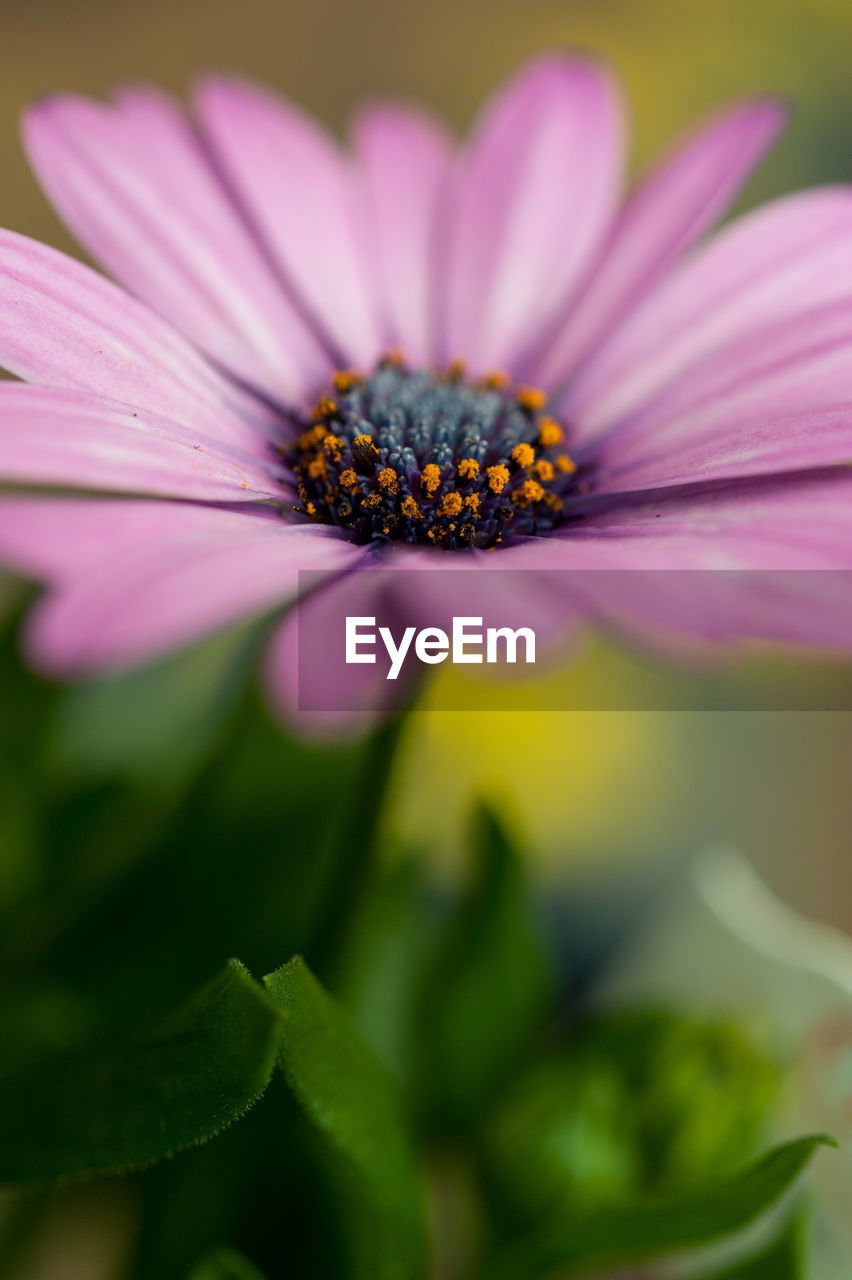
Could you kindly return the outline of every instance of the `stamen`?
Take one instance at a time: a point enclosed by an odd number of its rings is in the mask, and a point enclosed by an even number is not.
[[[336,390],[342,394],[348,392],[355,386],[360,384],[363,380],[361,376],[357,371],[349,370],[339,370],[332,375],[332,383]]]
[[[516,395],[517,401],[521,408],[530,413],[535,413],[542,409],[546,403],[547,398],[544,392],[536,388],[522,386],[517,388]]]
[[[540,421],[539,442],[540,446],[545,449],[553,447],[560,443],[563,438],[563,432],[561,427],[553,418],[547,417],[543,417]]]
[[[543,413],[545,393],[530,387],[512,388],[506,375],[496,370],[475,383],[466,380],[464,363],[456,361],[440,372],[407,367],[402,351],[389,352],[368,375],[352,369],[337,370],[306,423],[296,423],[292,444],[281,451],[295,477],[300,509],[310,519],[340,526],[349,538],[361,543],[389,540],[424,543],[447,550],[474,547],[492,549],[514,539],[549,530],[561,519],[566,495],[577,490],[576,465],[564,449],[564,427]]]
[[[511,457],[516,466],[523,469],[532,466],[535,460],[535,452],[531,445],[527,443],[519,443],[512,451]]]

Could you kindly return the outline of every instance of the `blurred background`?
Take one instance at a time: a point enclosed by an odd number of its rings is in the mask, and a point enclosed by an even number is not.
[[[796,104],[791,130],[745,195],[748,204],[796,186],[852,179],[852,7],[844,0],[552,0],[402,0],[281,0],[150,0],[136,4],[111,0],[3,0],[3,75],[0,81],[0,222],[74,251],[27,170],[17,139],[17,114],[29,99],[59,89],[105,95],[116,82],[147,78],[179,94],[204,67],[233,67],[265,79],[341,132],[353,103],[384,93],[425,100],[463,130],[480,100],[518,61],[547,45],[588,46],[611,58],[626,82],[634,113],[635,162],[638,166],[696,117],[731,96],[766,89],[788,95]],[[847,712],[811,712],[546,713],[527,711],[522,687],[500,696],[501,711],[460,714],[424,709],[411,721],[390,821],[405,841],[426,847],[443,874],[453,874],[462,815],[474,791],[485,791],[525,832],[542,875],[567,880],[590,871],[605,882],[624,883],[640,868],[661,866],[711,840],[740,845],[783,896],[805,911],[852,931],[852,874],[847,837],[852,811],[852,716]],[[102,740],[103,723],[137,687],[119,682],[75,696],[70,754],[123,759],[135,746]],[[600,643],[551,680],[606,682],[646,679],[643,663]],[[138,704],[133,737],[154,753],[138,717],[155,716],[153,695]],[[803,674],[791,664],[787,678],[794,684]],[[832,675],[848,689],[848,670]]]

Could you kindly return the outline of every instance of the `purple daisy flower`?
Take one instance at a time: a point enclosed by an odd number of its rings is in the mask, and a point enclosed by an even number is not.
[[[487,104],[468,139],[457,149],[439,122],[409,107],[375,105],[356,115],[347,151],[287,102],[238,78],[207,78],[195,91],[191,118],[154,90],[129,88],[109,106],[66,95],[37,103],[25,119],[26,149],[49,197],[80,241],[123,287],[53,250],[9,231],[0,233],[0,363],[26,382],[0,384],[0,478],[54,493],[6,493],[0,501],[0,555],[7,564],[50,585],[28,620],[27,647],[38,666],[64,676],[140,663],[244,616],[269,611],[293,598],[301,568],[338,575],[320,607],[339,607],[364,567],[581,569],[846,569],[852,566],[852,470],[852,377],[852,188],[822,188],[779,200],[736,221],[697,248],[782,128],[785,110],[774,100],[748,100],[707,122],[624,194],[625,111],[614,78],[594,61],[549,55],[526,67]],[[850,636],[847,612],[810,582],[805,595],[751,592],[727,599],[647,590],[621,575],[595,572],[568,611],[586,608],[645,634],[670,625],[706,637],[720,631],[834,645]],[[271,696],[284,709],[295,702],[293,611],[273,635],[268,662]],[[459,579],[466,612],[489,613],[473,573]]]

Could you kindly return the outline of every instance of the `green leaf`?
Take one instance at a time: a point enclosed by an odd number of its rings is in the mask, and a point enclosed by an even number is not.
[[[262,1273],[244,1256],[229,1248],[218,1249],[192,1270],[189,1280],[264,1280]]]
[[[274,1066],[280,1031],[280,1014],[241,964],[234,961],[146,1041],[115,1048],[101,1056],[59,1057],[26,1075],[8,1080],[0,1091],[0,1182],[36,1181],[85,1173],[124,1170],[149,1164],[211,1137],[240,1116],[265,1089]]]
[[[722,1271],[707,1276],[703,1280],[800,1280],[803,1275],[803,1235],[801,1222],[797,1219],[787,1226],[782,1235],[767,1249],[748,1259]]]
[[[551,1000],[548,967],[532,914],[522,859],[493,814],[483,808],[475,826],[474,854],[478,865],[464,902],[452,923],[434,972],[426,1011],[428,1031],[424,1054],[441,1095],[436,1104],[453,1126],[469,1121],[506,1079],[534,1037]]]
[[[535,1280],[558,1268],[567,1275],[635,1262],[699,1246],[739,1231],[758,1218],[792,1186],[818,1145],[836,1145],[831,1138],[821,1135],[799,1139],[773,1149],[740,1173],[708,1187],[633,1207],[601,1210],[564,1230],[557,1230],[523,1248],[491,1271],[492,1280]]]
[[[364,1043],[348,1013],[326,993],[299,957],[265,979],[269,993],[285,1015],[281,1043],[281,1062],[288,1083],[308,1117],[331,1144],[354,1179],[364,1211],[358,1216],[359,1247],[370,1255],[362,1261],[363,1274],[374,1280],[419,1280],[426,1272],[428,1254],[420,1178],[393,1087],[380,1063]]]

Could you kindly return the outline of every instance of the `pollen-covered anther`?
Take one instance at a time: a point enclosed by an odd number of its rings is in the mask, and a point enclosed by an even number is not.
[[[343,442],[339,437],[332,434],[326,434],[322,442],[323,448],[328,458],[335,464],[339,462],[342,456],[343,448]]]
[[[512,495],[512,502],[517,506],[523,508],[527,507],[542,500],[546,494],[542,485],[535,479],[529,478],[524,480],[521,486]]]
[[[391,494],[396,494],[399,490],[399,477],[392,467],[385,467],[380,472],[378,478],[379,485],[382,489]]]
[[[519,386],[516,391],[516,399],[518,404],[521,408],[529,413],[535,413],[541,410],[547,402],[547,397],[544,391],[537,388],[526,386]]]
[[[325,425],[317,423],[306,431],[298,438],[297,447],[303,452],[314,452],[322,443],[325,437],[329,434],[328,429]]]
[[[339,480],[342,487],[352,490],[358,489],[358,478],[354,468],[346,468],[340,474]]]
[[[497,494],[501,493],[508,483],[510,478],[509,468],[504,464],[497,464],[487,468],[486,473],[489,488],[493,493]]]
[[[517,467],[523,469],[531,467],[535,460],[535,451],[529,443],[523,442],[515,446],[511,454],[512,460]]]
[[[509,374],[502,370],[493,370],[484,376],[480,381],[479,386],[484,389],[489,390],[505,390],[510,384]]]
[[[404,498],[401,507],[402,514],[408,519],[421,520],[423,515],[421,510],[413,496],[409,495]]]
[[[440,473],[440,469],[435,463],[430,463],[425,466],[422,472],[420,482],[421,488],[426,496],[431,497],[435,494],[441,483]]]
[[[445,495],[440,510],[441,514],[449,517],[458,515],[462,511],[463,505],[462,496],[456,492],[450,492]]]
[[[544,449],[553,448],[562,441],[564,434],[560,424],[550,417],[541,417],[539,425],[539,434],[538,441],[540,446]]]
[[[453,359],[447,367],[445,372],[445,376],[448,381],[454,383],[458,383],[462,381],[465,376],[467,366],[464,360],[460,359]]]
[[[460,461],[457,468],[457,475],[463,481],[470,481],[476,478],[479,472],[479,464],[477,460],[473,458],[465,458]]]
[[[556,466],[559,472],[566,475],[571,474],[576,471],[576,464],[568,455],[563,453],[557,456],[556,461]]]
[[[547,459],[539,459],[534,468],[535,475],[541,482],[546,483],[553,481],[555,474],[554,465]]]
[[[474,517],[478,517],[480,508],[480,496],[477,492],[466,496],[464,500],[464,508]]]
[[[353,460],[357,469],[366,472],[370,472],[380,460],[380,455],[373,442],[372,436],[366,433],[356,436],[352,443],[351,449]]]
[[[316,480],[324,480],[327,475],[327,470],[325,458],[320,454],[311,460],[308,464],[307,471],[310,478]]]
[[[393,346],[387,350],[381,359],[380,363],[380,367],[401,367],[405,366],[407,359],[405,350],[400,346]]]
[[[338,406],[336,401],[332,398],[326,395],[322,395],[317,402],[314,412],[314,416],[320,418],[327,418],[334,417],[338,411]]]
[[[345,369],[336,371],[332,377],[332,384],[339,393],[344,394],[363,382],[363,377],[357,370],[351,370]]]

